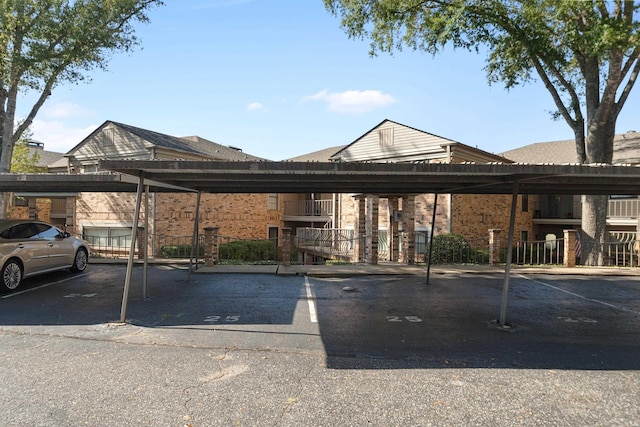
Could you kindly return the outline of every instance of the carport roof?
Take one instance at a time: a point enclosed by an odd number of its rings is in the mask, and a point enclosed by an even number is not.
[[[99,167],[113,173],[83,174],[0,174],[0,192],[135,192],[140,175],[144,175],[145,181],[152,191],[198,191],[212,193],[307,193],[311,192],[366,193],[385,195],[434,193],[447,194],[511,194],[517,181],[517,192],[527,194],[615,194],[640,195],[640,166],[618,165],[560,165],[500,164],[384,163],[359,163],[240,161],[168,161],[102,160]]]
[[[127,174],[113,173],[69,174],[48,173],[26,174],[2,173],[0,177],[0,192],[31,193],[35,194],[91,192],[136,192],[138,179]],[[147,180],[146,183],[152,191],[195,191],[183,188],[179,188],[163,183]]]
[[[575,165],[485,164],[400,163],[296,162],[242,161],[238,162],[202,161],[119,161],[105,160],[100,162],[100,168],[134,176],[144,174],[144,178],[175,186],[210,193],[296,193],[319,192],[388,194],[450,193],[455,194],[511,194],[514,190],[514,182],[518,183],[518,192],[528,194],[640,194],[640,167],[627,165]]]

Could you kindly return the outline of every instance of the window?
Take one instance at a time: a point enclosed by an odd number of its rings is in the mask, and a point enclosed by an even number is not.
[[[4,231],[0,236],[1,237],[7,239],[20,239],[39,238],[39,230],[35,224],[31,223],[22,223],[14,226]]]
[[[522,230],[521,232],[520,241],[523,242],[528,242],[528,231],[526,230]]]
[[[83,237],[90,245],[98,247],[104,247],[128,249],[130,247],[131,241],[132,227],[84,227],[83,232]]]
[[[278,239],[279,235],[279,229],[280,228],[271,226],[269,227],[268,228],[268,238],[272,243],[273,241],[274,247],[276,247],[277,248],[279,243]]]
[[[270,193],[268,196],[268,209],[271,210],[279,210],[279,194],[275,193]]]
[[[26,207],[30,204],[27,202],[29,202],[28,198],[20,196],[16,196],[14,199],[14,206],[19,207]]]
[[[522,197],[522,212],[528,212],[529,204],[529,199],[527,194],[523,194]]]
[[[426,227],[416,227],[415,234],[415,254],[424,254],[428,252],[428,244],[430,240],[430,229]]]
[[[394,130],[391,126],[390,128],[379,129],[378,132],[379,142],[379,146],[382,147],[389,147],[394,145]]]
[[[39,235],[41,238],[50,239],[54,239],[60,237],[61,237],[61,232],[57,228],[49,226],[50,225],[44,224],[36,224],[39,230]]]

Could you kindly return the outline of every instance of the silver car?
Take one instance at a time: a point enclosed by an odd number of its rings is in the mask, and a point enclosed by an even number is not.
[[[44,222],[29,220],[6,220],[0,219],[0,259],[2,284],[8,289],[13,290],[19,285],[23,278],[56,270],[67,268],[77,272],[84,271],[88,263],[89,249],[87,242],[72,236],[68,233]]]

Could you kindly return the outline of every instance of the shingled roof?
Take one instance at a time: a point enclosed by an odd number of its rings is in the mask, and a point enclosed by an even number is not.
[[[222,145],[197,136],[181,137],[176,137],[116,122],[111,122],[119,127],[157,146],[182,151],[211,156],[221,160],[239,161],[258,160],[267,160],[262,158],[245,153],[240,149]]]
[[[513,161],[521,163],[540,164],[548,163],[561,164],[577,163],[577,157],[574,140],[559,141],[535,143],[501,153],[502,156]],[[640,164],[640,132],[631,131],[624,134],[616,135],[614,139],[614,145],[613,164]]]
[[[302,162],[327,162],[331,161],[331,157],[338,152],[343,149],[346,145],[331,147],[313,152],[288,159],[286,159],[287,161]]]

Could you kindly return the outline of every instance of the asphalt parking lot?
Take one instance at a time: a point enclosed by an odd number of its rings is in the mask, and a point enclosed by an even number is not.
[[[628,276],[513,274],[506,319],[514,326],[510,332],[495,329],[493,322],[499,315],[503,277],[499,274],[436,273],[428,286],[421,275],[359,275],[350,277],[250,274],[193,274],[190,282],[185,267],[156,265],[149,269],[147,298],[142,298],[142,268],[135,268],[125,325],[119,322],[125,266],[94,264],[78,276],[64,272],[28,279],[15,293],[0,293],[0,416],[8,426],[105,425],[221,426],[448,425],[605,425],[640,426],[640,278]]]

